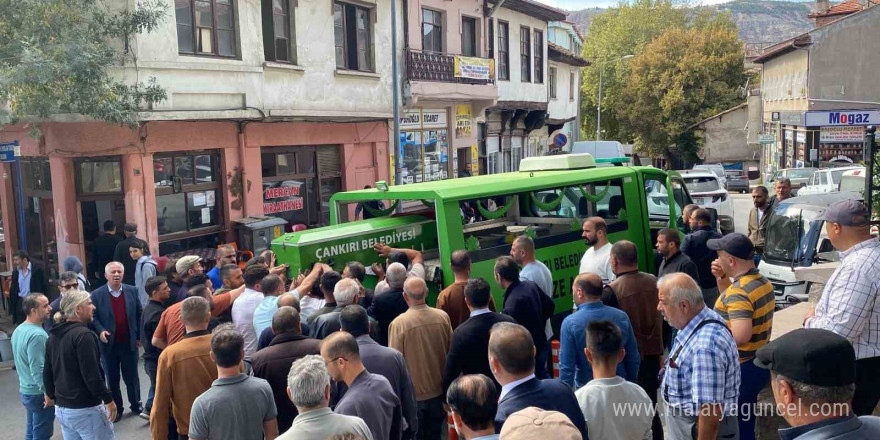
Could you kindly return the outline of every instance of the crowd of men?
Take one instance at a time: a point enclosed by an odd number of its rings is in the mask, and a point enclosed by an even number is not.
[[[196,255],[163,262],[148,256],[145,244],[132,235],[127,243],[134,277],[121,260],[106,263],[103,286],[86,293],[75,272],[62,273],[57,305],[32,289],[19,297],[25,319],[12,336],[28,439],[50,439],[56,418],[66,439],[113,439],[113,425],[125,412],[119,379],[125,381],[129,411],[149,421],[153,440],[312,439],[440,439],[449,421],[460,438],[473,439],[754,439],[757,394],[769,384],[778,403],[796,409],[782,414],[792,427],[779,433],[782,438],[880,438],[880,421],[869,416],[880,399],[880,264],[880,241],[870,235],[866,206],[857,201],[841,201],[822,214],[831,243],[841,251],[841,263],[802,329],[770,343],[775,303],[772,284],[756,270],[761,232],[720,236],[707,210],[686,206],[682,218],[689,231],[684,240],[671,228],[658,232],[656,248],[661,258],[657,275],[639,271],[639,249],[626,239],[610,243],[605,219],[594,217],[583,222],[583,236],[588,246],[571,289],[574,307],[559,327],[559,379],[550,378],[551,318],[554,314],[552,271],[535,258],[535,241],[524,235],[514,239],[509,256],[496,258],[493,281],[471,276],[471,253],[459,250],[449,256],[455,282],[440,292],[435,307],[428,306],[423,256],[416,250],[374,246],[386,264],[372,266],[381,280],[374,291],[363,287],[366,269],[360,262],[348,262],[341,273],[320,262],[291,281],[270,252],[238,265],[233,248],[220,248],[216,266],[207,272]],[[754,191],[756,228],[765,223],[767,193]],[[140,347],[150,390],[142,406],[137,369]],[[812,412],[813,404],[838,405],[828,414]],[[505,292],[501,298],[492,297],[493,284]],[[18,260],[19,274],[32,266]]]

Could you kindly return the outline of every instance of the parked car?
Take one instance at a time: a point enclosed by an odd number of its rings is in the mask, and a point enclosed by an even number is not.
[[[859,195],[850,191],[832,194],[819,194],[794,197],[781,202],[775,208],[767,226],[765,248],[758,269],[773,285],[777,309],[808,300],[811,283],[797,280],[795,276],[795,267],[809,267],[817,263],[838,261],[839,257],[826,233],[823,221],[817,219],[832,203],[844,199],[860,199]]]
[[[852,192],[860,194],[864,197],[865,183],[866,183],[867,173],[865,168],[858,168],[846,171],[841,175],[837,190],[840,192]]]
[[[816,168],[808,167],[802,168],[791,168],[778,170],[770,180],[768,183],[772,185],[781,177],[786,177],[791,181],[792,193],[793,195],[797,195],[800,188],[806,185]],[[772,187],[767,187],[773,192]]]
[[[723,235],[734,231],[733,208],[732,200],[728,192],[722,185],[719,178],[712,171],[698,170],[692,170],[690,171],[680,171],[681,175],[694,203],[704,208],[714,208],[717,212],[717,217],[720,224],[720,230]]]
[[[750,183],[744,172],[740,170],[725,170],[727,182],[726,189],[727,187],[728,192],[735,192],[745,193],[749,192]]]
[[[709,171],[715,174],[719,180],[723,188],[726,188],[727,180],[724,167],[720,164],[700,164],[693,167],[694,170],[700,170]]]
[[[812,175],[806,186],[802,187],[798,193],[799,196],[824,193],[837,192],[842,175],[847,171],[864,170],[864,167],[854,166],[849,167],[825,168],[817,170]]]

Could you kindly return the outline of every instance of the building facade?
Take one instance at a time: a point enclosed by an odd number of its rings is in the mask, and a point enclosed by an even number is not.
[[[214,249],[218,244],[234,241],[234,221],[243,217],[267,215],[283,217],[290,227],[299,223],[310,227],[328,224],[329,198],[334,192],[359,188],[389,177],[389,141],[391,110],[391,36],[389,4],[370,0],[300,3],[295,0],[238,1],[234,0],[177,0],[165,23],[154,33],[136,36],[131,48],[138,60],[119,69],[118,75],[130,81],[154,76],[167,91],[168,99],[142,112],[136,130],[63,114],[40,124],[42,134],[37,140],[28,136],[29,125],[2,127],[0,142],[19,144],[20,157],[1,166],[0,197],[8,262],[14,249],[24,249],[56,280],[60,260],[77,255],[88,267],[89,276],[104,269],[93,266],[93,244],[106,220],[137,223],[139,237],[147,241],[154,255],[172,255],[190,249]]]
[[[548,41],[548,113],[545,130],[536,130],[535,134],[538,138],[538,144],[546,147],[546,152],[556,152],[569,151],[574,142],[580,140],[580,98],[581,70],[591,64],[581,56],[583,40],[571,22],[564,21],[549,22]]]
[[[490,31],[496,37],[490,40],[489,54],[495,61],[499,98],[497,104],[486,110],[486,131],[485,152],[487,173],[517,171],[522,158],[542,154],[543,147],[538,142],[539,137],[531,137],[532,132],[546,129],[549,97],[547,36],[550,22],[564,20],[566,15],[561,11],[530,0],[507,0],[493,4],[487,15]]]
[[[496,104],[498,95],[493,62],[488,54],[487,43],[490,33],[483,16],[483,2],[475,0],[423,0],[415,3],[404,0],[404,81],[403,88],[404,105],[400,122],[400,148],[396,155],[398,177],[396,183],[412,183],[437,180],[480,173],[478,145],[479,131],[475,122],[487,108]]]
[[[811,112],[834,111],[868,111],[880,108],[880,88],[876,87],[876,73],[880,67],[880,59],[874,57],[872,49],[852,42],[873,41],[880,38],[880,29],[876,25],[880,15],[880,8],[867,6],[846,16],[835,15],[835,20],[827,22],[811,31],[765,49],[754,61],[762,66],[762,109],[763,132],[770,142],[765,145],[762,160],[766,173],[778,169],[802,166],[827,166],[833,163],[854,163],[863,159],[862,143],[865,123],[853,121],[847,125],[807,117]]]
[[[760,142],[761,122],[761,99],[759,90],[752,90],[749,95],[746,102],[697,123],[693,127],[702,136],[702,145],[699,155],[704,163],[719,163],[730,169],[737,169],[745,171],[759,171],[762,151]]]

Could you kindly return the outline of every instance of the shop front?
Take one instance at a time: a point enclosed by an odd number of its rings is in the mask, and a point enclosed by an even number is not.
[[[819,165],[823,167],[832,166],[836,164],[850,164],[857,163],[863,159],[863,145],[865,132],[865,128],[861,126],[827,126],[819,128],[819,134],[820,143],[818,151],[818,155]]]
[[[400,148],[397,154],[398,171],[400,175],[400,183],[405,184],[445,180],[454,172],[450,167],[449,158],[449,121],[447,108],[418,108],[416,109],[406,109],[400,124]]]

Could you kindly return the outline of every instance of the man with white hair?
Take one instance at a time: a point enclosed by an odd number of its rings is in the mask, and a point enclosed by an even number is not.
[[[381,294],[375,294],[373,301],[367,311],[369,316],[373,317],[379,323],[379,343],[384,346],[388,346],[388,329],[392,321],[400,315],[407,311],[409,307],[407,304],[403,294],[404,283],[407,278],[407,274],[405,266],[399,263],[393,263],[388,266],[385,279],[389,286],[389,290]]]
[[[339,319],[343,308],[356,302],[360,294],[360,286],[354,279],[344,278],[335,284],[333,294],[337,307],[331,312],[319,315],[310,329],[311,331],[310,336],[317,339],[323,339],[332,333],[340,330],[341,326]]]
[[[287,381],[287,393],[299,413],[294,420],[290,429],[276,439],[281,440],[306,440],[331,438],[338,435],[353,434],[367,440],[373,440],[371,432],[364,421],[358,417],[339,414],[335,414],[329,407],[330,395],[330,379],[327,368],[320,355],[308,355],[294,362],[290,370]]]
[[[95,307],[93,327],[99,338],[103,368],[114,400],[118,409],[116,421],[120,420],[123,412],[123,403],[120,385],[120,374],[125,383],[131,412],[136,415],[142,413],[139,379],[137,369],[140,340],[142,307],[138,297],[137,288],[131,285],[123,284],[124,270],[123,264],[115,261],[106,265],[105,270],[106,284],[91,293],[91,299]]]
[[[718,438],[738,438],[737,403],[740,384],[739,358],[736,344],[728,328],[720,315],[704,305],[701,289],[689,275],[676,273],[662,277],[658,282],[659,298],[658,309],[671,326],[679,330],[661,374],[662,378],[662,395],[667,407],[666,417],[667,438],[674,440],[692,439],[695,431],[699,440],[706,440]]]
[[[443,406],[445,402],[442,382],[444,369],[452,335],[452,329],[449,317],[444,311],[429,307],[425,302],[428,291],[425,281],[419,278],[410,278],[405,281],[404,297],[409,309],[394,320],[389,327],[389,346],[401,352],[407,364],[412,380],[418,407],[418,431],[415,438],[426,440],[440,440],[445,413]]]

